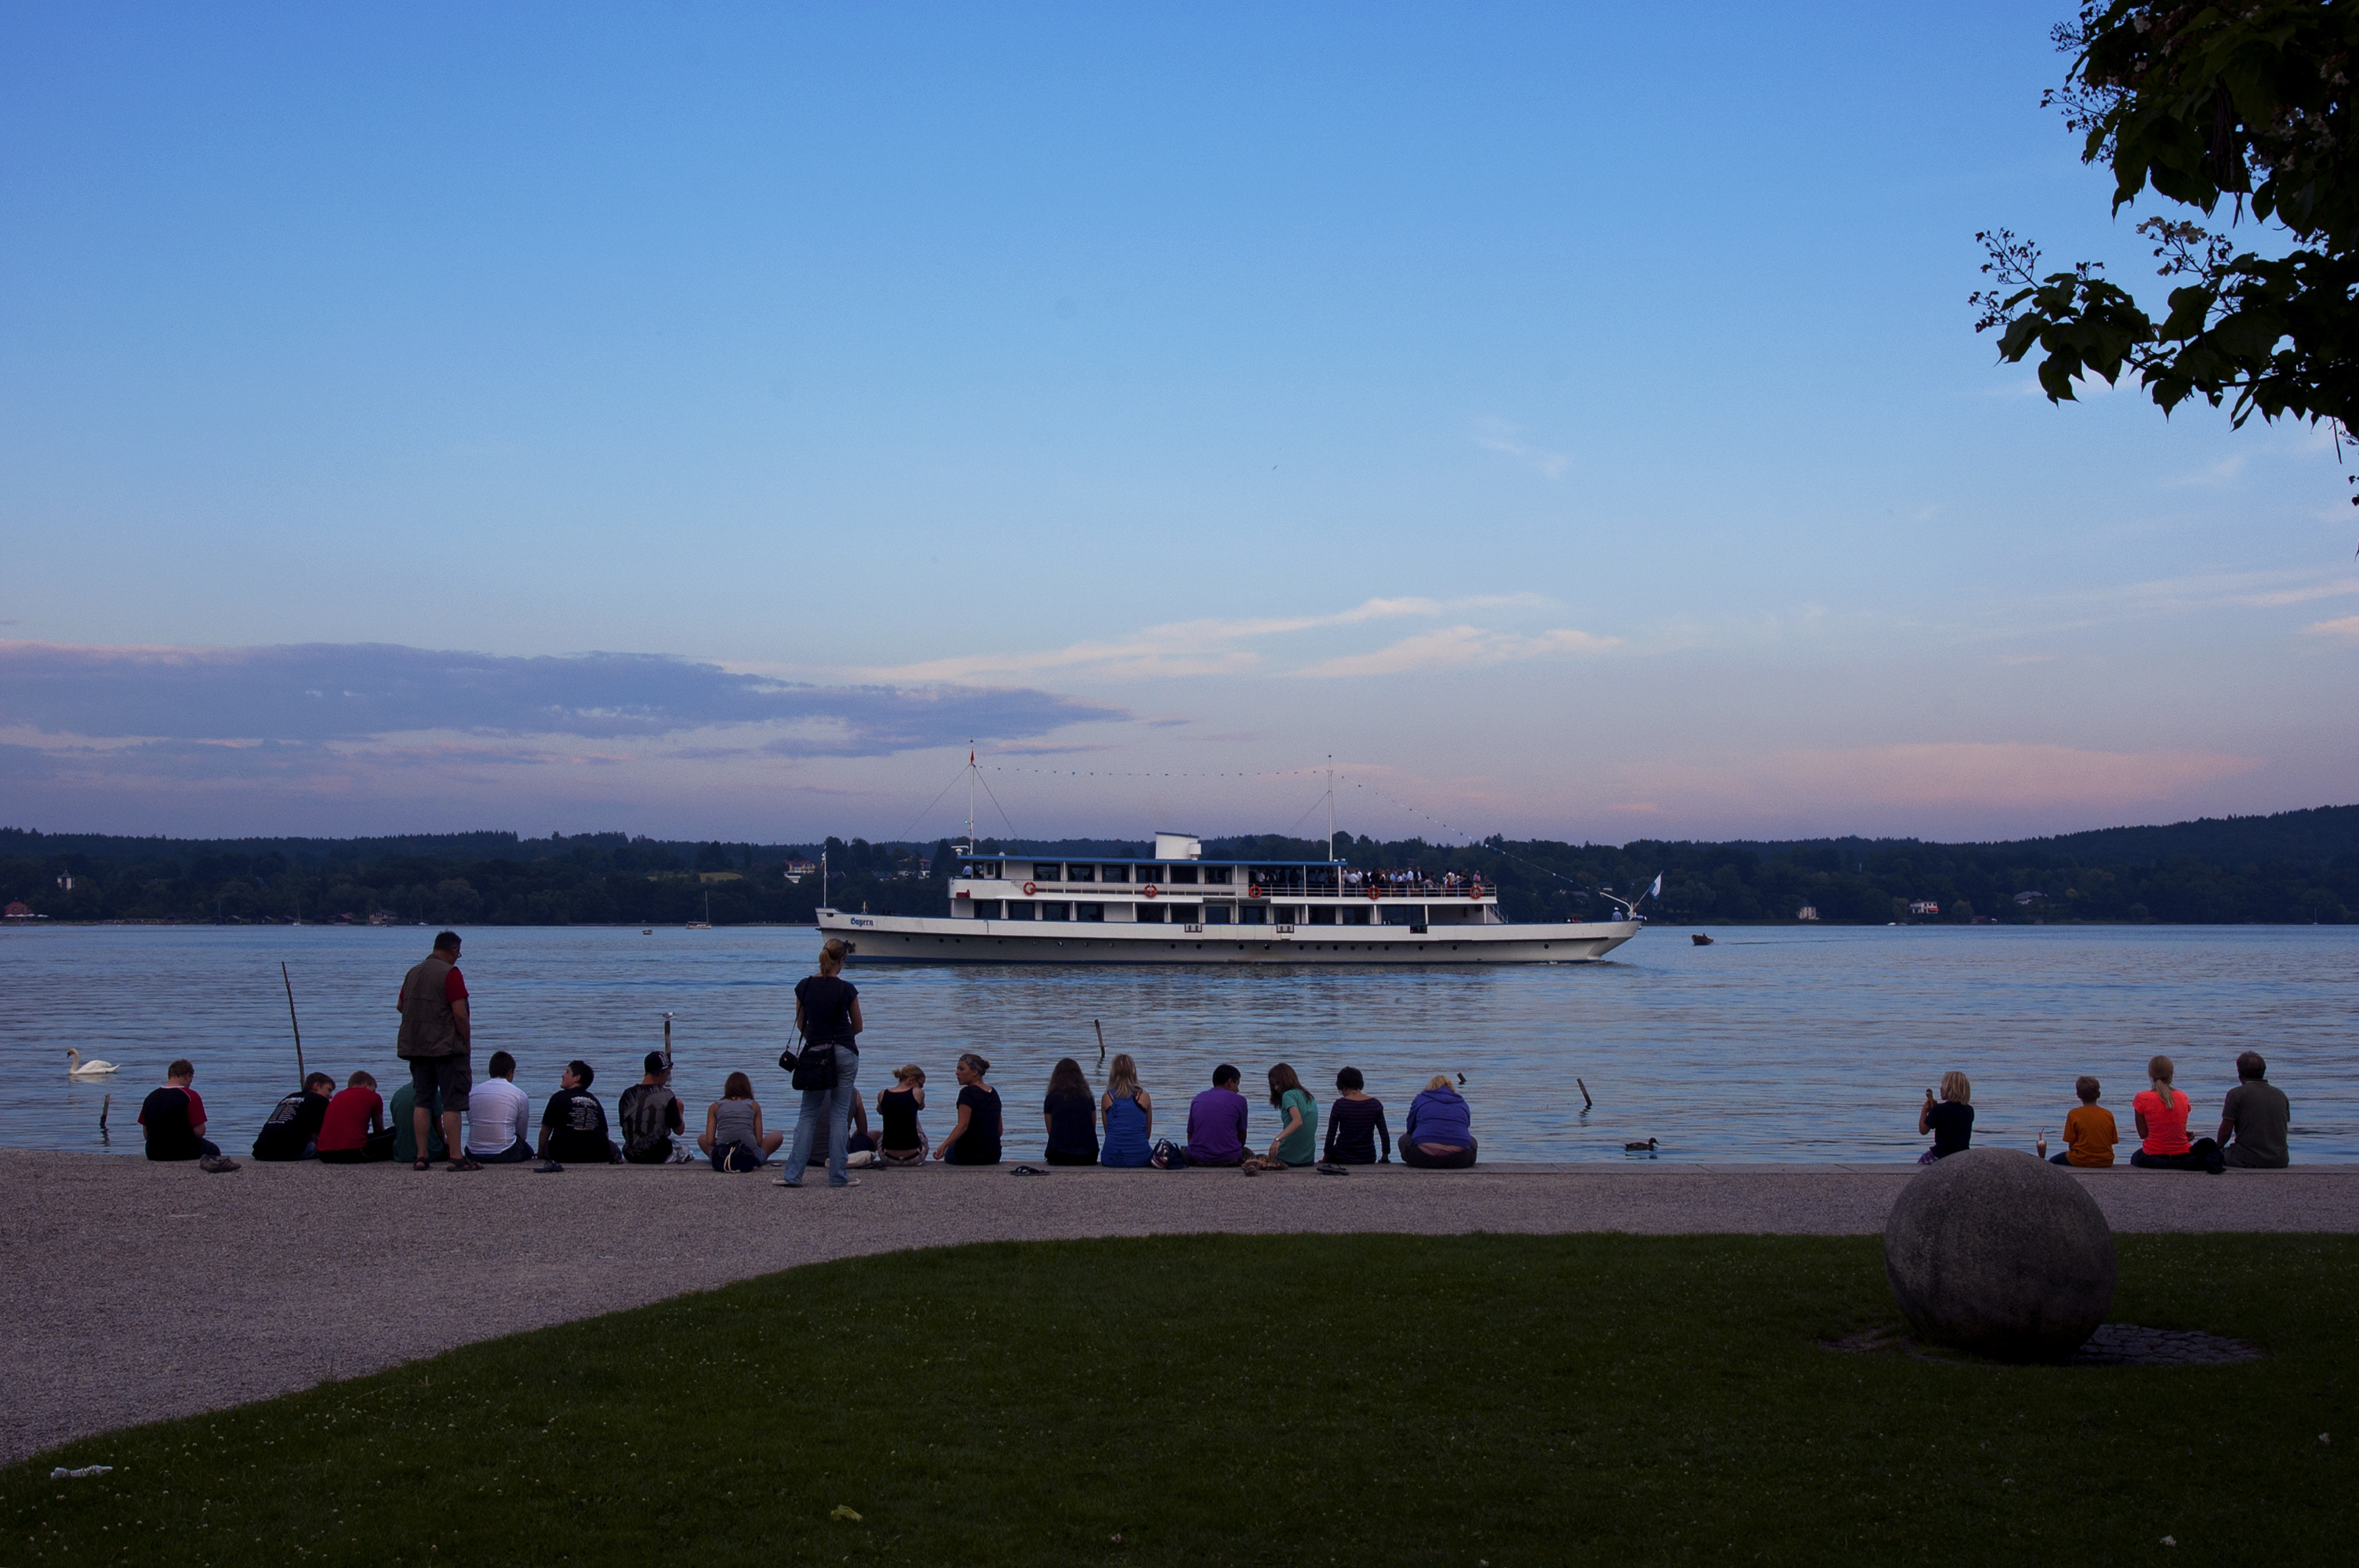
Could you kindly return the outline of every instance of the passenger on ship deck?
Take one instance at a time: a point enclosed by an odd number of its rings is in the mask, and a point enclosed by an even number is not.
[[[1316,1102],[1289,1064],[1279,1063],[1268,1070],[1270,1103],[1277,1108],[1283,1120],[1279,1134],[1269,1146],[1267,1156],[1292,1167],[1312,1164],[1318,1157]]]
[[[1330,1162],[1343,1164],[1368,1164],[1379,1162],[1378,1140],[1383,1143],[1382,1163],[1391,1162],[1392,1142],[1385,1119],[1382,1102],[1364,1093],[1364,1076],[1357,1067],[1347,1066],[1340,1070],[1335,1079],[1340,1097],[1331,1108],[1323,1157]]]
[[[1098,1163],[1100,1151],[1096,1132],[1096,1111],[1085,1076],[1074,1058],[1060,1058],[1052,1069],[1043,1103],[1047,1143],[1044,1152],[1046,1162],[1053,1165],[1082,1165]]]
[[[1413,1167],[1440,1169],[1467,1168],[1476,1163],[1477,1142],[1471,1131],[1471,1111],[1465,1100],[1457,1093],[1448,1075],[1436,1075],[1412,1102],[1400,1144],[1401,1162]]]
[[[2147,1065],[2152,1087],[2134,1098],[2133,1109],[2142,1145],[2130,1155],[2130,1163],[2137,1168],[2200,1171],[2221,1174],[2226,1165],[2216,1142],[2209,1138],[2190,1141],[2187,1128],[2192,1100],[2174,1089],[2175,1064],[2169,1056],[2156,1055]]]
[[[1933,1090],[1928,1089],[1919,1118],[1919,1134],[1933,1133],[1934,1145],[1919,1156],[1919,1164],[1928,1164],[1969,1148],[1974,1115],[1971,1103],[1971,1083],[1963,1073],[1952,1070],[1945,1073],[1940,1081],[1939,1101]]]
[[[2224,1148],[2225,1163],[2245,1168],[2284,1169],[2289,1162],[2287,1137],[2290,1106],[2287,1095],[2265,1081],[2267,1061],[2256,1052],[2245,1051],[2235,1059],[2240,1083],[2226,1095],[2218,1140]]]
[[[1213,1070],[1212,1087],[1193,1098],[1188,1118],[1185,1156],[1190,1165],[1234,1166],[1242,1164],[1245,1157],[1249,1119],[1248,1103],[1237,1088],[1242,1074],[1236,1066],[1223,1062]]]
[[[1138,1082],[1135,1061],[1127,1053],[1116,1054],[1109,1064],[1106,1087],[1100,1102],[1105,1132],[1100,1162],[1110,1167],[1136,1168],[1149,1165],[1152,1152],[1149,1138],[1152,1121],[1151,1098]]]

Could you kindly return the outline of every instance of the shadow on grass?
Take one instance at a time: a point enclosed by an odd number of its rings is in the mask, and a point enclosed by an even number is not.
[[[846,1260],[458,1350],[408,1368],[228,1411],[82,1441],[0,1474],[8,1563],[1416,1563],[1484,1565],[1674,1559],[2104,1561],[2148,1555],[2165,1535],[2207,1562],[2289,1562],[2348,1541],[2354,1519],[2349,1452],[2359,1239],[2312,1236],[2122,1237],[2117,1320],[2234,1335],[2267,1352],[2252,1364],[2170,1369],[1969,1368],[1820,1347],[1893,1318],[1875,1238],[1214,1236],[992,1245]],[[50,1466],[115,1465],[107,1477],[50,1483]]]

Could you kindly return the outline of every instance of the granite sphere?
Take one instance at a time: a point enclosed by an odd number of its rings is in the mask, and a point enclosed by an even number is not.
[[[1887,1277],[1897,1303],[1915,1336],[1924,1341],[2012,1362],[2066,1359],[2088,1338],[2110,1309],[2116,1280],[2116,1258],[2111,1228],[2093,1196],[2064,1169],[2015,1150],[1973,1149],[1945,1158],[1923,1169],[1904,1190],[1889,1216],[1883,1243]]]

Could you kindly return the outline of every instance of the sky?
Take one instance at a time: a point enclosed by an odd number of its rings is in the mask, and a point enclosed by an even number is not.
[[[603,830],[777,842],[962,832],[973,746],[981,831],[1034,837],[1324,830],[1331,759],[1338,827],[1384,838],[1999,838],[2350,802],[2359,773],[2359,513],[2323,432],[2155,407],[2133,386],[2053,407],[1972,328],[1982,229],[2004,226],[2153,291],[2147,252],[2052,110],[2054,5],[41,5],[3,2],[0,52],[0,824],[49,830],[204,835]]]

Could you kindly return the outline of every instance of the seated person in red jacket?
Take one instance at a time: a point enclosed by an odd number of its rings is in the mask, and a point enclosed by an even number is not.
[[[386,1123],[386,1110],[372,1075],[357,1070],[348,1079],[347,1087],[331,1098],[318,1137],[318,1159],[324,1163],[360,1163],[389,1161],[394,1157],[396,1132]]]

